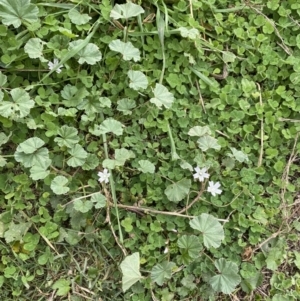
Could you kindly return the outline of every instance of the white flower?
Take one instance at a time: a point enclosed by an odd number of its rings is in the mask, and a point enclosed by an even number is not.
[[[59,62],[57,58],[55,58],[53,62],[53,64],[50,60],[48,63],[48,66],[50,70],[51,70],[56,67],[56,64],[57,66]],[[56,72],[59,73],[61,72],[61,68],[63,67],[60,67],[56,69]]]
[[[207,168],[202,168],[201,170],[198,166],[195,168],[193,169],[197,172],[194,174],[193,175],[194,179],[199,179],[200,182],[203,182],[205,178],[209,178],[209,174],[207,172]]]
[[[100,183],[104,182],[106,183],[110,182],[109,181],[110,174],[107,169],[104,169],[103,172],[98,172],[99,180]]]
[[[221,185],[220,184],[219,182],[214,183],[213,181],[209,181],[209,185],[207,189],[207,191],[211,193],[214,196],[216,196],[216,194],[221,194],[222,190],[220,189],[219,189]]]

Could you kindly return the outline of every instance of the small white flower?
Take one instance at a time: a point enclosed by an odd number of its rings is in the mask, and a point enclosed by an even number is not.
[[[98,172],[99,180],[100,183],[104,182],[106,183],[110,182],[109,181],[110,174],[107,169],[104,169],[103,172]]]
[[[221,185],[220,184],[219,182],[214,183],[213,181],[209,181],[209,185],[207,189],[208,193],[209,192],[214,196],[218,195],[216,194],[221,194],[222,190],[220,189],[219,189]]]
[[[207,168],[202,168],[201,170],[198,166],[195,168],[193,169],[197,172],[194,174],[193,175],[194,179],[199,179],[200,182],[203,182],[205,178],[209,178],[209,174],[207,172]]]
[[[55,58],[53,62],[53,64],[50,60],[48,63],[48,66],[50,70],[51,70],[56,67],[56,64],[57,66],[59,62],[57,58]],[[59,73],[61,72],[61,68],[63,67],[60,67],[56,69],[56,72]]]
[[[166,247],[163,253],[166,254],[169,252],[169,248],[167,247]]]

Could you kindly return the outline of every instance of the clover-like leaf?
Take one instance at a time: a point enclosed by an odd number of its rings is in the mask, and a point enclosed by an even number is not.
[[[136,105],[135,100],[127,98],[125,98],[118,101],[118,103],[117,110],[123,112],[124,115],[131,115],[132,113],[132,109],[136,107]]]
[[[211,215],[204,213],[196,217],[189,222],[190,226],[194,229],[200,231],[203,235],[203,239],[204,245],[208,248],[213,247],[218,248],[221,244],[221,242],[224,238],[224,231],[222,226],[218,220],[214,217]]]
[[[118,121],[112,118],[107,118],[109,119],[104,120],[100,126],[99,130],[99,134],[103,134],[111,132],[118,136],[123,134],[123,131],[122,124]]]
[[[30,113],[30,109],[34,107],[34,102],[30,97],[29,95],[24,89],[20,88],[15,88],[10,91],[10,93],[12,97],[12,101],[0,101],[0,115],[7,118],[11,117],[13,119],[22,118],[26,116]]]
[[[94,204],[95,209],[97,209],[101,208],[106,207],[107,203],[106,201],[106,197],[100,193],[96,193],[91,196],[91,202],[95,203]]]
[[[88,43],[84,48],[77,52],[76,57],[80,59],[78,60],[79,64],[81,64],[85,63],[85,62],[91,65],[95,65],[94,64],[102,59],[102,55],[100,51],[99,50],[98,46],[92,43]],[[80,39],[75,41],[74,41],[69,44],[69,51],[70,51],[84,42],[85,41]]]
[[[18,151],[24,152],[26,154],[31,154],[35,152],[38,148],[42,147],[45,143],[43,140],[37,137],[34,137],[30,138],[21,143],[18,147]]]
[[[79,13],[77,9],[71,9],[68,14],[69,17],[72,23],[78,25],[82,25],[88,23],[91,18],[88,14],[83,14]]]
[[[159,285],[162,286],[164,283],[165,279],[170,279],[171,277],[173,268],[177,265],[174,264],[176,263],[170,262],[165,261],[160,264],[156,264],[152,269],[151,274],[151,280],[155,282]]]
[[[122,289],[124,292],[128,290],[131,286],[141,279],[143,278],[140,272],[140,260],[139,253],[137,252],[130,255],[125,257],[125,258],[120,265],[120,266],[122,273]]]
[[[181,27],[177,29],[179,30],[182,37],[187,37],[193,40],[195,40],[199,35],[199,31],[195,28],[189,29],[184,27]]]
[[[129,70],[128,73],[127,73],[130,80],[129,87],[135,90],[146,89],[148,85],[148,81],[146,76],[141,71],[137,71]]]
[[[171,184],[166,188],[164,192],[170,201],[177,203],[179,202],[187,196],[189,192],[191,185],[191,180],[184,178],[183,179],[175,183]]]
[[[114,51],[121,53],[123,55],[123,59],[128,61],[133,59],[136,62],[140,60],[140,53],[139,49],[135,48],[132,44],[131,42],[122,42],[121,40],[117,39],[118,40],[114,40],[109,43],[109,48]]]
[[[191,128],[188,133],[189,136],[195,136],[200,137],[206,135],[210,135],[211,133],[211,131],[209,127],[207,126],[195,126]]]
[[[213,149],[220,150],[221,148],[221,147],[218,143],[218,142],[215,138],[208,135],[204,135],[197,140],[199,148],[203,151],[206,151],[211,148]]]
[[[174,100],[174,97],[172,93],[170,93],[166,87],[160,84],[156,83],[156,84],[155,88],[153,92],[154,94],[154,98],[151,98],[150,101],[151,102],[155,104],[158,108],[161,108],[163,106],[168,109],[171,108],[172,104]]]
[[[66,177],[62,176],[56,176],[52,181],[50,187],[54,193],[58,195],[65,194],[71,189],[65,185],[68,183],[68,179]]]
[[[144,13],[144,9],[139,5],[135,4],[131,2],[129,2],[125,4],[116,4],[111,11],[110,16],[112,18],[117,20],[118,19],[126,19],[137,16],[143,13]]]
[[[43,46],[44,42],[41,39],[37,38],[32,38],[28,40],[24,47],[24,51],[27,53],[30,58],[42,58],[42,61],[46,61],[47,60],[43,58]]]
[[[155,165],[148,160],[142,160],[138,161],[139,165],[141,165],[137,169],[144,173],[149,173],[153,174],[155,171]]]
[[[71,148],[76,144],[79,142],[78,131],[76,128],[67,126],[68,125],[63,125],[58,131],[58,135],[62,137],[57,137],[53,140],[61,147],[66,146],[66,147]]]
[[[16,28],[18,28],[24,21],[29,23],[33,23],[37,21],[38,21],[38,15],[39,11],[36,5],[32,4],[30,4],[30,0],[0,0],[0,18],[2,19],[2,23],[6,25],[12,25]]]
[[[90,200],[84,200],[78,199],[74,201],[74,208],[77,212],[78,211],[82,213],[85,213],[92,209],[94,205],[93,204]]]
[[[191,258],[195,258],[199,256],[200,251],[202,250],[202,246],[197,236],[193,235],[187,236],[189,235],[183,235],[183,236],[179,238],[177,243],[179,248],[184,249],[188,254]]]
[[[81,145],[77,144],[76,144],[69,150],[69,154],[72,156],[68,161],[67,159],[67,164],[70,166],[75,167],[82,166],[85,162],[86,157],[87,159],[88,154],[83,148]]]
[[[213,289],[217,292],[222,292],[225,294],[229,294],[233,292],[236,286],[240,283],[241,279],[239,275],[238,274],[238,267],[236,263],[230,261],[226,261],[223,257],[215,261],[215,266],[217,269],[219,273],[208,280]]]

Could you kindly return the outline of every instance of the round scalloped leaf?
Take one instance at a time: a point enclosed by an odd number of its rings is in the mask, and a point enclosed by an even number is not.
[[[127,73],[130,80],[130,82],[129,87],[137,91],[137,90],[142,89],[146,89],[148,85],[148,80],[146,76],[140,71],[129,70],[128,73]]]
[[[40,163],[46,160],[49,160],[49,153],[47,148],[41,148],[31,154],[25,154],[24,152],[20,151],[18,151],[18,147],[14,155],[15,160],[23,164],[23,166],[28,168],[33,166],[37,164],[42,164]]]
[[[138,161],[138,162],[140,166],[139,168],[138,166],[138,170],[142,172],[143,173],[149,173],[153,174],[155,171],[155,165],[148,160],[142,160]]]
[[[45,142],[41,139],[37,137],[33,137],[31,138],[30,138],[21,143],[17,148],[18,153],[19,152],[23,152],[26,154],[30,154],[34,153],[34,152],[45,144]]]
[[[121,40],[117,39],[118,40],[114,40],[109,43],[109,48],[114,51],[121,53],[123,55],[123,59],[127,61],[132,60],[132,59],[136,62],[140,60],[140,53],[139,49],[134,47],[131,42],[122,42]]]
[[[77,144],[76,145],[72,147],[69,151],[69,154],[72,156],[67,162],[68,165],[74,167],[82,166],[85,162],[86,158],[87,158],[88,154],[83,148],[81,145]]]
[[[94,203],[94,204],[95,209],[97,209],[106,207],[107,203],[106,202],[106,197],[100,193],[97,193],[92,195],[90,200]]]
[[[200,137],[206,135],[210,135],[211,133],[210,128],[207,126],[195,126],[191,128],[188,133],[189,136],[196,136]]]
[[[139,5],[129,2],[125,4],[116,4],[111,11],[110,16],[112,18],[117,20],[118,19],[126,19],[137,16],[143,13],[144,13],[144,9]]]
[[[171,184],[166,188],[164,192],[170,201],[177,203],[184,199],[188,194],[191,186],[191,180],[184,178],[183,179],[175,183]]]
[[[71,148],[72,147],[79,142],[78,131],[76,128],[67,126],[66,124],[59,129],[57,134],[62,137],[57,137],[53,140],[61,147],[65,146],[69,148]]]
[[[131,115],[132,113],[132,109],[136,107],[136,105],[135,100],[127,98],[123,98],[116,103],[118,103],[117,110],[122,112],[125,115]]]
[[[82,213],[85,213],[92,209],[94,205],[93,204],[90,200],[84,200],[78,199],[74,201],[74,208],[77,212],[78,211]]]
[[[28,40],[24,47],[24,51],[27,53],[30,58],[43,58],[43,45],[45,42],[38,38],[32,38]],[[45,59],[42,60],[46,61]]]
[[[160,264],[156,264],[152,269],[151,274],[151,280],[155,282],[159,285],[162,286],[164,283],[165,279],[170,279],[172,275],[172,271],[175,266],[176,266],[175,263],[165,261]]]
[[[107,118],[109,119],[104,120],[100,126],[99,130],[99,134],[105,134],[111,132],[118,136],[123,134],[123,131],[122,124],[118,121],[112,118]]]
[[[170,93],[166,87],[162,85],[157,83],[153,92],[154,94],[154,98],[152,98],[151,97],[150,102],[154,103],[157,107],[161,109],[162,105],[163,106],[168,109],[171,108],[172,104],[174,100],[174,97],[172,93]]]
[[[39,162],[35,162],[37,163],[33,165],[30,170],[30,177],[34,180],[38,180],[43,179],[49,175],[50,171],[46,169],[50,166],[50,165],[52,161],[50,159],[46,159],[46,160]]]
[[[221,148],[221,147],[218,143],[218,141],[214,138],[208,135],[204,135],[197,140],[199,148],[203,151],[207,151],[207,150],[212,148],[213,149],[220,150]]]
[[[82,25],[88,23],[91,18],[88,14],[83,14],[79,13],[77,9],[71,9],[68,14],[69,17],[72,23],[78,25]]]
[[[64,194],[68,192],[70,188],[65,185],[68,183],[68,179],[66,177],[62,176],[56,176],[52,181],[50,187],[53,192],[58,195]]]
[[[227,261],[223,258],[220,259],[216,261],[215,262],[215,266],[217,269],[219,273],[211,278],[210,278],[209,282],[213,289],[217,292],[222,292],[225,294],[229,294],[233,292],[236,286],[240,283],[241,279],[239,275],[238,274],[238,267],[236,263],[229,261]]]
[[[88,43],[84,48],[77,52],[76,57],[79,58],[78,61],[79,64],[82,64],[86,62],[88,64],[93,65],[95,64],[102,59],[102,55],[100,51],[99,50],[98,46],[92,43]],[[85,41],[80,39],[75,41],[74,41],[69,44],[69,51],[77,47]]]
[[[221,244],[221,242],[224,238],[224,232],[223,227],[220,223],[214,216],[204,213],[192,219],[189,223],[192,228],[201,232],[202,232],[204,245],[208,248],[213,247],[218,248]]]
[[[128,290],[131,286],[141,279],[143,278],[139,270],[140,268],[140,260],[139,253],[137,252],[130,255],[125,257],[125,258],[120,265],[120,266],[122,273],[122,289],[124,292]]]
[[[183,235],[183,236],[179,238],[177,243],[179,248],[184,249],[192,259],[198,257],[202,249],[202,246],[197,236],[193,235],[187,236],[189,235]]]
[[[30,109],[34,107],[34,102],[30,97],[29,95],[24,89],[20,88],[15,88],[10,91],[10,93],[12,97],[12,101],[1,101],[0,104],[0,115],[4,117],[9,118],[9,117],[13,119],[21,118],[25,117],[30,113]]]
[[[1,0],[0,3],[0,16],[2,19],[2,23],[6,25],[12,25],[16,28],[17,28],[25,21],[29,23],[33,23],[38,21],[38,15],[39,11],[36,5],[30,4],[30,0]]]

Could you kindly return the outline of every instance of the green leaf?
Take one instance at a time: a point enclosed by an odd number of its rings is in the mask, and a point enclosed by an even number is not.
[[[76,144],[68,151],[69,153],[72,157],[68,160],[67,159],[67,164],[70,166],[75,167],[82,166],[85,162],[86,157],[87,159],[88,154],[83,148],[81,145],[77,144]]]
[[[41,58],[41,61],[46,62],[44,61],[48,61],[43,57],[43,44],[46,44],[41,39],[37,38],[32,38],[28,40],[24,47],[24,51],[27,53],[30,58]]]
[[[218,143],[218,141],[214,138],[208,135],[204,135],[197,140],[199,148],[203,151],[206,151],[211,148],[213,149],[220,150],[221,148],[221,147]]]
[[[122,42],[121,40],[117,39],[118,40],[114,40],[109,43],[109,48],[114,51],[121,53],[123,55],[123,59],[127,61],[132,60],[132,59],[136,62],[140,60],[140,53],[139,49],[135,48],[132,44],[131,42]]]
[[[0,71],[0,87],[3,87],[7,82],[7,76],[5,75]]]
[[[63,98],[64,99],[63,104],[68,107],[75,107],[79,105],[81,106],[85,99],[89,94],[89,92],[84,88],[80,88],[79,90],[76,86],[72,86],[69,84],[63,87],[65,88],[61,91],[61,95]]]
[[[202,250],[202,246],[197,236],[193,235],[187,236],[189,235],[183,235],[183,236],[179,238],[177,243],[179,248],[184,249],[186,249],[185,250],[191,258],[195,258],[199,256],[200,251]]]
[[[142,160],[138,161],[138,162],[140,166],[139,168],[138,166],[138,170],[139,170],[144,173],[149,173],[153,174],[155,171],[155,165],[148,160]]]
[[[224,51],[222,54],[223,61],[226,63],[231,63],[235,61],[236,57],[237,56],[233,53],[228,51]]]
[[[190,226],[194,229],[199,231],[202,232],[204,245],[208,248],[212,247],[216,248],[220,246],[221,242],[224,238],[224,231],[222,226],[218,220],[214,217],[211,215],[204,213],[196,217],[189,222]]]
[[[45,160],[40,162],[36,162],[36,164],[31,167],[30,172],[30,177],[34,180],[36,181],[37,180],[43,179],[49,175],[50,171],[46,169],[50,166],[50,165],[52,161],[49,159],[45,159]]]
[[[102,55],[100,51],[99,50],[98,46],[92,43],[88,43],[86,46],[76,53],[75,57],[80,59],[78,60],[79,64],[82,64],[86,62],[86,63],[92,65],[97,64],[95,63],[99,61],[102,59]],[[81,45],[84,41],[84,40],[79,39],[79,40],[74,41],[69,44],[69,51],[71,51],[75,49]]]
[[[23,152],[26,154],[30,154],[34,153],[34,152],[45,144],[45,142],[41,139],[37,137],[33,137],[28,139],[23,142],[18,146],[17,151],[22,152]]]
[[[238,266],[234,262],[228,261],[227,261],[223,258],[220,259],[216,261],[215,262],[215,266],[217,269],[219,273],[211,278],[209,282],[213,289],[217,292],[222,292],[225,294],[229,294],[233,292],[236,286],[240,283],[241,279],[239,275],[238,274]]]
[[[68,179],[66,177],[62,176],[56,176],[52,181],[50,187],[54,193],[58,195],[65,194],[70,190],[69,188],[65,186],[68,182]]]
[[[132,113],[132,109],[136,107],[136,105],[135,100],[127,98],[125,98],[120,100],[116,103],[118,103],[117,110],[123,112],[124,115],[131,115]]]
[[[183,179],[177,182],[170,185],[166,188],[164,192],[170,201],[177,203],[184,199],[188,194],[191,186],[191,180],[184,178]]]
[[[124,292],[128,290],[131,286],[141,279],[142,279],[142,276],[139,270],[140,266],[140,262],[139,253],[137,252],[131,255],[127,256],[126,257],[122,262],[120,266],[122,273],[122,289]]]
[[[116,167],[114,166],[123,166],[128,159],[136,157],[135,156],[135,154],[131,151],[128,150],[124,148],[120,148],[122,149],[116,149],[115,152],[115,160],[110,159],[106,159],[102,162],[102,166],[105,168],[112,169]]]
[[[71,9],[68,14],[69,17],[72,23],[78,25],[82,25],[88,23],[91,18],[88,14],[82,14],[78,12],[79,11],[75,9]]]
[[[71,148],[76,144],[79,142],[78,131],[76,128],[67,126],[68,125],[64,125],[59,129],[57,134],[62,137],[57,137],[53,140],[61,147],[66,146],[66,147]]]
[[[193,40],[194,40],[199,36],[199,32],[196,28],[188,29],[184,27],[179,27],[178,30],[179,30],[182,37],[187,37]]]
[[[74,201],[74,209],[80,212],[85,213],[92,209],[94,205],[93,204],[90,200],[84,200],[78,199]]]
[[[82,169],[85,170],[93,170],[99,165],[99,161],[98,157],[94,154],[88,154],[87,158],[86,158],[85,162],[82,166]]]
[[[188,135],[190,136],[194,136],[201,137],[206,135],[210,135],[211,133],[211,131],[209,127],[207,126],[195,126],[189,130]]]
[[[130,82],[129,87],[137,91],[141,89],[146,89],[148,85],[148,81],[146,76],[141,71],[137,71],[129,70],[128,73],[127,73],[130,80]]]
[[[39,11],[36,5],[30,4],[30,0],[0,0],[0,18],[2,18],[2,23],[6,25],[12,25],[16,28],[17,28],[24,22],[33,23],[38,21],[38,15]]]
[[[66,296],[69,292],[71,288],[70,285],[70,281],[65,279],[58,279],[52,286],[52,288],[55,290],[57,290],[56,295],[59,296]]]
[[[107,203],[106,201],[106,197],[100,193],[95,193],[97,194],[92,195],[91,200],[94,204],[95,209],[103,208],[106,207]]]
[[[156,264],[153,268],[151,272],[151,280],[155,282],[159,285],[162,286],[164,283],[165,279],[170,279],[172,275],[172,271],[175,266],[176,266],[175,263],[165,261],[160,264]]]
[[[122,135],[123,133],[123,131],[122,124],[118,121],[112,118],[107,118],[109,119],[104,120],[100,126],[99,130],[99,134],[105,134],[111,132],[118,136]]]
[[[117,20],[118,19],[126,19],[137,16],[143,13],[144,13],[144,9],[139,5],[137,5],[131,2],[127,2],[129,3],[118,5],[120,4],[116,4],[111,11],[110,16],[112,18]]]
[[[15,88],[10,91],[10,93],[12,97],[12,101],[1,101],[0,104],[0,115],[7,118],[10,117],[13,119],[22,118],[26,116],[30,113],[30,109],[34,107],[34,102],[30,97],[29,95],[24,89],[20,88]]]
[[[172,104],[174,100],[174,97],[172,93],[170,93],[166,87],[160,84],[156,83],[156,84],[155,88],[153,92],[154,94],[154,98],[151,98],[150,101],[151,102],[155,104],[158,108],[161,108],[163,106],[168,109],[171,108]]]
[[[245,154],[241,151],[239,151],[236,149],[231,147],[232,155],[229,156],[232,157],[233,157],[238,161],[242,163],[244,162],[248,162],[249,161],[248,157],[249,156]]]
[[[31,227],[32,223],[30,222],[25,222],[27,223],[21,222],[23,223],[16,224],[12,222],[9,226],[7,231],[4,234],[4,236],[6,243],[10,243],[14,241],[22,241],[23,237],[29,229]]]
[[[26,154],[20,150],[18,146],[17,149],[14,155],[16,161],[21,163],[25,166],[23,167],[31,167],[35,165],[41,165],[43,161],[49,160],[49,152],[47,148],[43,148],[39,149],[33,153],[31,154]]]

